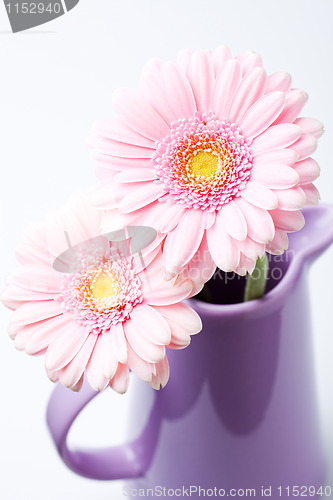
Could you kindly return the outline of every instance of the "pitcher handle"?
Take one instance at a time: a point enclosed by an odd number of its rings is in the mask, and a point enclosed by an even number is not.
[[[71,470],[80,475],[91,479],[104,480],[126,479],[142,477],[150,462],[157,439],[159,425],[151,425],[151,421],[154,411],[154,405],[147,424],[140,437],[132,442],[108,448],[92,449],[81,449],[71,450],[67,444],[67,437],[70,429],[76,418],[85,406],[100,393],[93,390],[86,381],[78,393],[73,392],[58,383],[50,398],[47,409],[47,424],[58,452],[63,461]]]

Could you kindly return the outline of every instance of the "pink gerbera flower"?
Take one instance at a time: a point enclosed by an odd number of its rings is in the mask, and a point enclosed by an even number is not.
[[[82,385],[85,369],[89,384],[96,390],[101,390],[108,384],[118,392],[126,392],[129,380],[129,369],[156,389],[166,384],[169,374],[166,347],[180,349],[189,345],[191,335],[201,331],[201,319],[188,305],[180,302],[199,291],[200,287],[185,275],[179,276],[169,282],[164,281],[162,274],[162,253],[159,245],[152,244],[143,255],[131,255],[127,250],[129,241],[114,242],[100,235],[100,225],[103,212],[92,207],[87,197],[76,195],[66,208],[50,215],[44,224],[31,229],[16,252],[21,267],[10,277],[2,299],[5,305],[15,310],[10,323],[9,332],[17,348],[33,355],[45,353],[46,370],[51,380],[59,381],[74,390],[79,390]]]
[[[319,193],[312,183],[319,174],[319,166],[310,156],[316,149],[317,139],[322,133],[322,125],[316,120],[309,118],[297,118],[307,99],[306,92],[291,87],[291,77],[286,73],[277,73],[267,76],[259,56],[249,52],[234,58],[228,48],[220,47],[213,51],[181,52],[174,63],[155,60],[149,63],[143,73],[140,92],[125,89],[116,92],[113,103],[119,118],[97,122],[89,142],[98,163],[97,174],[101,182],[95,194],[95,204],[106,209],[117,208],[120,214],[117,221],[106,216],[103,227],[108,229],[119,223],[131,224],[146,221],[157,229],[165,238],[163,254],[166,278],[174,277],[185,265],[196,267],[200,274],[203,269],[211,269],[213,264],[225,271],[252,272],[256,261],[264,252],[281,253],[288,247],[287,232],[299,230],[305,222],[300,211],[306,204],[312,205],[318,203]]]

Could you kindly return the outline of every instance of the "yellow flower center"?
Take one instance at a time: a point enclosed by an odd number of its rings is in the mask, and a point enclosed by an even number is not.
[[[102,299],[108,297],[113,297],[119,293],[119,285],[116,279],[108,274],[103,273],[96,277],[91,285],[91,290],[92,294],[95,299]]]
[[[207,151],[200,151],[193,155],[188,164],[188,169],[189,173],[195,175],[195,176],[212,177],[216,172],[219,168],[219,158],[217,155]]]

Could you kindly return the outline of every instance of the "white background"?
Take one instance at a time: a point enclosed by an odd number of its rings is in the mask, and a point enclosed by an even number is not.
[[[292,73],[294,86],[304,88],[311,97],[303,114],[319,118],[325,124],[326,132],[315,155],[322,168],[322,174],[317,183],[323,201],[333,202],[333,167],[332,163],[333,131],[332,88],[333,0],[202,0],[82,0],[70,13],[48,24],[23,33],[12,35],[4,6],[0,4],[0,50],[1,72],[0,83],[1,247],[1,289],[8,273],[15,268],[14,248],[21,239],[25,228],[30,222],[40,220],[45,212],[63,204],[73,190],[84,189],[94,183],[94,166],[89,156],[85,143],[92,121],[111,114],[111,92],[119,86],[137,86],[141,67],[148,58],[155,56],[171,60],[181,48],[213,48],[221,44],[229,45],[235,53],[250,49],[262,55],[267,72],[286,71]],[[0,376],[2,401],[0,416],[0,497],[5,500],[93,500],[122,500],[122,483],[99,482],[83,479],[67,470],[56,455],[45,426],[45,409],[53,386],[45,376],[42,358],[32,358],[15,350],[6,332],[10,312],[1,307]],[[332,289],[333,273],[332,269],[333,247],[313,266],[310,278],[316,363],[321,417],[327,458],[328,484],[333,485],[333,366]],[[109,391],[85,418],[90,440],[100,443],[123,439],[122,412],[126,412],[127,397],[113,397]]]

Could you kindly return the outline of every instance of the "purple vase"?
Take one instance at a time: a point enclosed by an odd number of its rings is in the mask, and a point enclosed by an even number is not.
[[[290,235],[290,249],[282,256],[271,256],[267,293],[262,300],[240,303],[244,287],[244,280],[221,273],[208,283],[213,304],[191,299],[190,304],[202,317],[203,331],[192,338],[191,346],[181,351],[169,351],[170,380],[164,389],[153,393],[154,400],[141,435],[129,444],[103,451],[69,451],[66,445],[67,432],[75,416],[96,393],[85,386],[79,394],[73,394],[59,385],[52,396],[48,410],[48,423],[61,456],[70,467],[79,474],[98,479],[129,478],[126,491],[135,495],[139,489],[162,488],[155,490],[184,497],[199,498],[203,496],[246,496],[246,490],[254,489],[257,497],[263,496],[262,487],[273,498],[287,497],[287,487],[299,486],[318,488],[325,485],[323,457],[321,448],[314,374],[310,313],[307,278],[310,265],[333,241],[333,207],[328,205],[304,210],[306,225],[300,232]],[[135,384],[131,428],[137,426],[137,414],[145,410],[153,392],[145,383],[133,378],[130,384]]]

